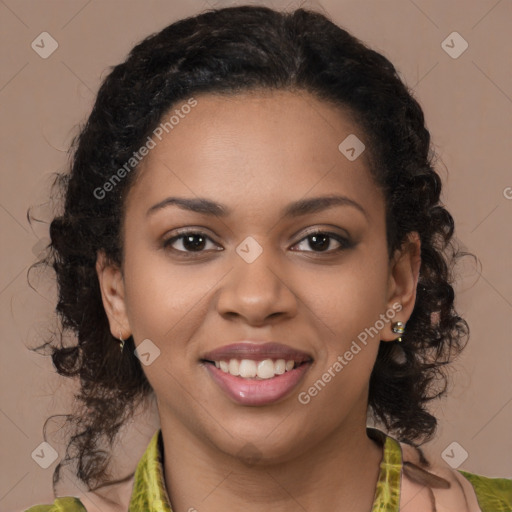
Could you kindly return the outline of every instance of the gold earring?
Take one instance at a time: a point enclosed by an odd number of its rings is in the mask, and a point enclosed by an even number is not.
[[[405,324],[399,321],[398,321],[392,324],[392,332],[399,334],[403,334],[405,330]],[[399,337],[395,339],[395,341],[400,342],[402,342],[402,338],[400,335]]]
[[[124,348],[125,340],[124,341],[121,335],[121,334],[120,332],[119,340],[120,340],[119,344],[120,346],[120,350],[122,354]]]

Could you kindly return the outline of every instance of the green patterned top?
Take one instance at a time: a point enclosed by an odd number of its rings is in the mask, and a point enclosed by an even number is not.
[[[135,471],[133,488],[129,506],[129,512],[172,512],[169,497],[166,490],[163,474],[163,442],[160,428],[153,436]],[[372,438],[377,434],[384,442],[383,457],[380,464],[380,472],[375,492],[372,512],[399,512],[402,476],[402,450],[398,441],[382,432],[376,429],[368,427],[368,431]],[[456,470],[468,480],[474,490],[482,512],[512,512],[512,479],[504,478],[490,478],[460,470]],[[55,499],[54,503],[49,505],[37,505],[29,508],[24,512],[87,512],[86,508],[78,498],[69,496]]]

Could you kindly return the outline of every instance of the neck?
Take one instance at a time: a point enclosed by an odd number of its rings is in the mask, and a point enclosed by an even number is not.
[[[341,427],[310,448],[279,462],[265,463],[260,460],[243,462],[238,458],[221,451],[203,439],[199,439],[177,422],[170,421],[169,417],[163,416],[161,421],[164,446],[164,464],[165,482],[171,501],[173,512],[185,512],[193,509],[212,512],[230,510],[260,511],[264,507],[280,512],[289,512],[303,509],[309,512],[339,510],[342,503],[344,509],[356,512],[369,512],[372,507],[383,451],[381,444],[369,438],[366,432],[366,417],[357,427],[349,426]]]

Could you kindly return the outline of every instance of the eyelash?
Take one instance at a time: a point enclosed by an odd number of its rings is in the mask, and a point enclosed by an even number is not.
[[[320,256],[325,255],[332,255],[340,252],[353,246],[353,243],[348,239],[336,233],[323,230],[313,230],[308,233],[293,246],[297,245],[313,236],[322,235],[326,235],[328,238],[336,240],[340,245],[337,249],[325,251],[304,251],[307,252],[311,252]],[[205,250],[196,251],[178,250],[171,247],[173,243],[188,236],[199,236],[213,242],[213,240],[203,232],[199,231],[190,230],[188,231],[182,231],[180,234],[164,240],[162,244],[165,249],[169,248],[183,257],[190,258],[200,257]]]

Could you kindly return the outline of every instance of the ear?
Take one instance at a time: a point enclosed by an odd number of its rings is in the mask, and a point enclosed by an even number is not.
[[[415,305],[417,285],[421,263],[421,241],[418,232],[411,232],[400,248],[396,250],[394,255],[390,263],[390,268],[388,284],[388,307],[398,312],[393,319],[381,333],[381,341],[394,341],[399,335],[391,331],[391,324],[397,321],[401,321],[405,326],[412,313]],[[407,332],[407,327],[405,327],[405,335]]]
[[[124,340],[131,335],[131,331],[126,311],[124,280],[121,270],[118,265],[112,263],[108,260],[103,251],[97,251],[96,270],[100,286],[103,305],[109,321],[111,334],[117,339],[121,336]]]

